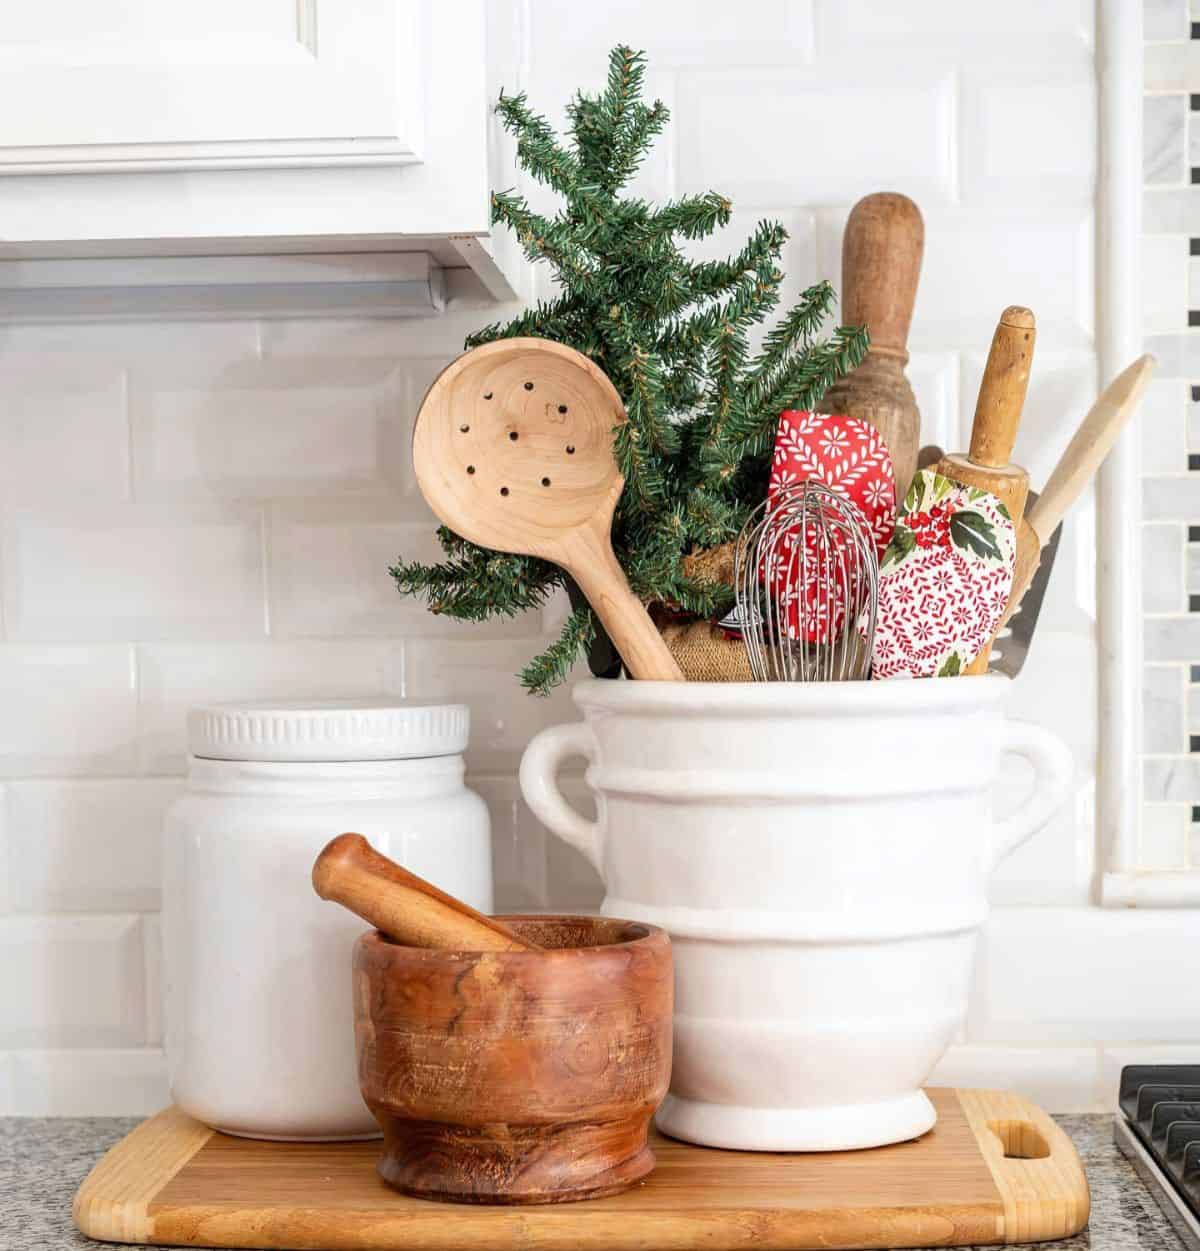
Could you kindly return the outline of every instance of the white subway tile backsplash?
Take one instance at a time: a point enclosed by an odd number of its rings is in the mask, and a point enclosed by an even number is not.
[[[531,30],[531,57],[536,65],[570,62],[574,70],[582,72],[581,81],[592,80],[584,89],[594,91],[603,87],[604,51],[622,42],[646,51],[652,65],[661,68],[693,65],[707,68],[714,64],[761,65],[800,64],[812,57],[812,0],[759,0],[749,22],[746,13],[720,0],[658,0],[651,6],[639,0],[606,0],[603,4],[579,5],[539,4]],[[562,56],[562,49],[572,46],[588,50],[590,63]]]
[[[145,1013],[145,1040],[148,1046],[157,1047],[162,1045],[164,1032],[162,932],[161,920],[158,914],[144,916],[142,924]]]
[[[5,619],[9,637],[19,640],[80,640],[240,637],[264,633],[261,515],[257,506],[232,502],[209,505],[119,506],[98,511],[80,507],[20,513],[9,517],[4,554]]]
[[[74,368],[76,362],[95,363],[95,357],[109,363],[136,361],[143,369],[153,368],[167,375],[182,369],[193,370],[200,361],[228,362],[256,357],[259,351],[259,326],[255,321],[227,320],[190,321],[169,319],[126,321],[65,319],[61,322],[41,321],[24,324],[8,323],[0,327],[0,357],[12,360],[22,357],[59,356],[62,364]]]
[[[985,355],[1000,314],[1008,305],[1021,304],[1034,310],[1038,318],[1039,350],[1031,379],[1031,389],[1040,384],[1048,352],[1091,347],[1094,317],[1091,299],[1093,263],[1092,221],[1086,211],[1059,217],[1057,209],[1032,220],[1011,216],[992,222],[984,210],[954,213],[926,210],[926,247],[910,345],[914,351],[954,344]],[[970,300],[963,300],[964,274],[970,274]]]
[[[911,354],[905,371],[913,390],[921,417],[921,444],[933,443],[948,451],[968,446],[962,433],[964,420],[959,400],[959,359],[957,353],[920,352]]]
[[[124,1117],[153,1115],[169,1103],[166,1061],[161,1050],[86,1050],[73,1048],[68,1050],[18,1051],[11,1053],[14,1092],[12,1116]]]
[[[403,645],[397,641],[364,640],[295,641],[276,640],[269,643],[151,644],[139,648],[140,696],[137,739],[142,768],[154,774],[177,774],[186,771],[186,714],[190,707],[203,703],[251,699],[369,697],[402,688]]]
[[[547,909],[550,905],[547,877],[547,844],[551,837],[532,815],[522,798],[516,777],[510,774],[490,775],[469,775],[466,783],[487,802],[490,815],[495,904],[496,912],[516,912]]]
[[[1150,1039],[1170,1043],[1195,1039],[1200,1013],[1200,982],[1180,977],[1200,934],[1200,919],[1194,911],[1081,908],[1007,908],[994,910],[986,924],[979,955],[979,970],[968,1023],[968,1042],[992,1044],[1045,1043],[1075,1044],[1084,1039],[1119,1043]]]
[[[1188,672],[1183,665],[1145,665],[1143,669],[1143,751],[1154,754],[1179,753],[1186,750],[1184,704],[1184,695]]]
[[[401,480],[408,463],[405,379],[395,361],[376,359],[311,358],[245,362],[211,373],[201,370],[168,378],[134,374],[131,397],[138,495],[180,498],[180,494],[207,496],[362,490]]]
[[[415,511],[413,503],[395,495],[376,498],[281,501],[271,506],[269,527],[270,569],[269,577],[271,633],[281,637],[313,636],[466,635],[476,639],[519,636],[537,628],[534,617],[500,618],[484,623],[468,623],[430,613],[424,600],[400,594],[388,570],[401,561],[439,562],[445,558],[435,536],[436,523],[421,502]]]
[[[905,46],[905,52],[947,45],[963,56],[981,50],[989,54],[1010,41],[1019,43],[1022,56],[1029,57],[1050,46],[1061,55],[1064,45],[1076,44],[1081,56],[1093,36],[1094,18],[1091,5],[1065,0],[1019,0],[1000,9],[987,5],[963,4],[953,0],[923,0],[918,4],[897,5],[888,0],[823,0],[819,10],[819,27],[823,39],[827,36],[859,46],[877,42]]]
[[[950,199],[953,195],[953,75],[922,76],[916,83],[910,75],[876,65],[853,74],[851,65],[843,64],[821,73],[798,69],[681,73],[676,131],[679,189],[687,194],[715,188],[744,205],[851,201],[884,186],[919,198]],[[837,119],[837,143],[819,144],[820,160],[804,147],[826,131],[832,117]]]
[[[124,370],[111,364],[76,362],[68,371],[52,356],[17,358],[17,364],[7,364],[0,347],[0,448],[0,496],[7,505],[37,504],[85,497],[105,502],[126,500],[129,493],[129,440]]]
[[[127,645],[93,646],[47,646],[2,644],[0,656],[0,776],[109,775],[132,772],[136,758],[134,749],[136,694],[132,649]]]
[[[1184,157],[1187,97],[1183,93],[1158,96],[1146,96],[1143,106],[1143,180],[1149,185],[1182,184],[1185,176]]]
[[[1182,611],[1186,606],[1184,587],[1184,527],[1178,524],[1159,524],[1142,526],[1142,598],[1143,610],[1148,613],[1165,613]]]
[[[477,773],[514,771],[529,739],[541,728],[561,722],[580,720],[570,699],[570,681],[544,698],[525,693],[516,674],[552,640],[544,637],[492,641],[476,638],[469,640],[438,641],[419,639],[406,644],[405,696],[416,699],[451,699],[467,703],[471,710],[471,743],[467,753],[468,766]],[[582,663],[578,668],[578,677],[586,674]]]
[[[11,904],[13,911],[39,913],[148,911],[158,909],[160,894],[160,840],[164,811],[182,789],[175,781],[124,779],[95,780],[26,780],[9,782],[6,787],[5,822],[8,843]]]
[[[990,63],[986,69],[968,69],[962,158],[964,180],[969,193],[994,206],[999,198],[1019,203],[1027,197],[1034,183],[1042,195],[1051,190],[1060,204],[1069,198],[1086,210],[1090,207],[1094,185],[1096,150],[1096,113],[1095,88],[1090,66],[1083,62],[1073,70],[1048,76],[1043,66],[1026,62],[1017,67]]]
[[[139,919],[131,916],[29,917],[0,918],[0,1047],[20,1048],[67,1047],[126,1047],[142,1045],[145,1037],[144,982],[142,937]]]
[[[1099,1071],[1099,1050],[1094,1047],[1027,1047],[961,1044],[951,1046],[928,1079],[928,1085],[991,1089],[1000,1088],[1030,1099],[1042,1108],[1057,1114],[1100,1112]]]

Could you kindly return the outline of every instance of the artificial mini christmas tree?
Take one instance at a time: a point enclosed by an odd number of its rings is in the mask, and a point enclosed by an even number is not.
[[[685,571],[684,556],[730,541],[765,493],[777,418],[784,409],[811,409],[829,385],[862,361],[868,342],[864,328],[839,328],[823,343],[814,339],[835,298],[827,281],[809,288],[752,351],[748,335],[777,308],[782,274],[778,261],[787,233],[778,222],[762,221],[738,253],[723,261],[691,261],[678,242],[706,237],[729,221],[732,204],[717,193],[683,197],[658,206],[619,195],[669,118],[665,106],[641,101],[644,56],[620,45],[610,55],[607,88],[595,98],[578,93],[568,107],[570,144],[563,143],[521,95],[501,97],[496,110],[516,140],[519,166],[563,197],[553,218],[534,213],[521,195],[499,191],[492,196],[492,219],[514,230],[529,260],[551,264],[561,294],[502,325],[494,324],[469,337],[467,348],[499,338],[530,335],[556,340],[587,354],[614,381],[629,418],[615,432],[615,452],[625,483],[612,528],[613,547],[633,590],[645,603],[704,620],[719,616],[733,603],[730,585]],[[432,611],[471,621],[538,608],[568,579],[559,568],[537,558],[500,554],[476,547],[443,526],[438,533],[447,560],[434,566],[402,562],[391,570],[401,592],[424,596]],[[542,695],[562,679],[599,632],[592,611],[576,592],[561,636],[521,672],[522,684]]]

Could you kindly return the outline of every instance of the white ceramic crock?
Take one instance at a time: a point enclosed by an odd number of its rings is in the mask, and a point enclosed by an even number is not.
[[[1008,678],[965,677],[956,679],[799,685],[584,681],[573,692],[586,721],[547,729],[532,739],[521,764],[521,790],[536,816],[595,863],[607,886],[603,912],[662,925],[673,938],[676,975],[675,1053],[671,1091],[657,1118],[664,1132],[708,1146],[760,1150],[827,1150],[869,1147],[915,1137],[933,1126],[936,1114],[920,1088],[963,1022],[977,932],[987,913],[986,883],[995,864],[1047,821],[1065,794],[1074,766],[1067,748],[1046,731],[1003,718]],[[991,790],[1004,751],[1028,758],[1035,770],[1034,794],[1002,824],[991,819]],[[586,757],[599,817],[592,823],[569,806],[554,782],[558,765],[572,755]]]
[[[355,1050],[351,951],[365,924],[345,909],[317,898],[311,883],[312,863],[329,838],[347,830],[365,834],[377,849],[482,911],[491,911],[492,897],[489,821],[486,806],[463,782],[469,713],[464,706],[345,701],[325,704],[222,705],[189,714],[190,770],[187,792],[168,813],[164,841],[163,943],[166,990],[166,1047],[173,1099],[187,1114],[226,1132],[263,1138],[321,1140],[374,1136],[379,1130],[360,1094]]]

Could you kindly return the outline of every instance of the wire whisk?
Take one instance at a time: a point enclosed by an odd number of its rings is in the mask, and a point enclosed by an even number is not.
[[[862,680],[869,674],[877,611],[879,571],[877,549],[865,518],[857,506],[824,483],[813,479],[776,491],[750,515],[735,544],[734,577],[738,621],[755,681],[812,682]]]

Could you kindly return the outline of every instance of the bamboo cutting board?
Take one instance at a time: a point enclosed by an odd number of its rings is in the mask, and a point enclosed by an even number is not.
[[[893,1248],[1029,1242],[1071,1236],[1087,1222],[1089,1198],[1082,1167],[1070,1140],[1043,1111],[1019,1096],[987,1091],[939,1089],[928,1091],[938,1111],[938,1125],[919,1140],[873,1150],[823,1154],[770,1154],[704,1149],[656,1136],[657,1169],[644,1183],[623,1194],[603,1199],[543,1207],[483,1207],[449,1205],[404,1197],[386,1187],[373,1171],[379,1143],[289,1144],[232,1138],[212,1131],[171,1108],[141,1126],[104,1156],[79,1189],[74,1206],[75,1223],[85,1235],[111,1241],[218,1247],[345,1251],[718,1251],[740,1249]]]

